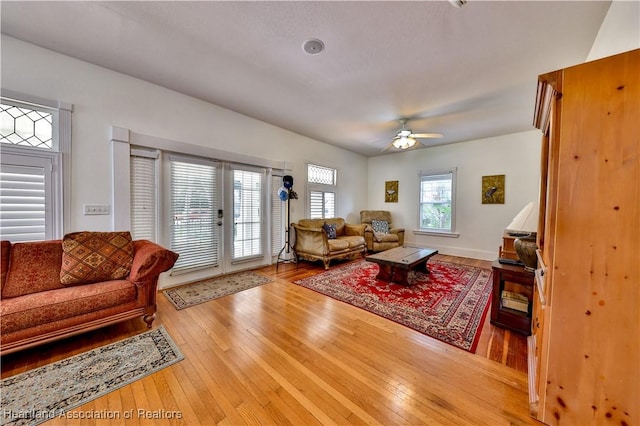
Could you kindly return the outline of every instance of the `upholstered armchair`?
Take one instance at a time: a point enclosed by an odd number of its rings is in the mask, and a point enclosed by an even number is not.
[[[405,232],[404,228],[393,228],[391,214],[389,211],[375,210],[364,210],[360,212],[361,223],[367,225],[365,229],[365,239],[367,250],[371,252],[377,252],[386,250],[403,245]]]

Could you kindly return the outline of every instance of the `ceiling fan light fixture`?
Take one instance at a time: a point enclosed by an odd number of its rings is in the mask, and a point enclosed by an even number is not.
[[[393,141],[392,143],[395,148],[404,150],[412,147],[417,143],[416,139],[410,137],[402,136]]]

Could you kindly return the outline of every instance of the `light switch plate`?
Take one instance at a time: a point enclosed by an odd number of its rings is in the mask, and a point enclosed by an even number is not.
[[[109,213],[109,205],[85,205],[83,206],[84,210],[84,215],[108,215]]]

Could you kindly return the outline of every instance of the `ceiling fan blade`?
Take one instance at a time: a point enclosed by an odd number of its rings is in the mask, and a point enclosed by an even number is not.
[[[411,135],[411,137],[418,138],[441,138],[445,136],[441,133],[415,133]]]
[[[389,143],[381,152],[386,152],[392,149],[393,147],[394,149],[393,142]]]

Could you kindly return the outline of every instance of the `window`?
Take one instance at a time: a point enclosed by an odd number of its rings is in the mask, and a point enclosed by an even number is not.
[[[236,260],[244,258],[261,256],[263,252],[262,235],[263,231],[262,226],[262,190],[264,173],[254,171],[233,169],[234,195],[234,209],[233,213],[234,217],[233,234],[233,259]]]
[[[218,199],[217,186],[217,165],[213,162],[208,162],[170,157],[170,213],[172,219],[170,225],[170,248],[180,255],[173,269],[173,273],[210,267],[218,266],[219,256],[219,228],[217,224]]]
[[[43,100],[33,102],[2,96],[0,104],[0,142],[2,146],[2,156],[0,160],[0,203],[2,207],[0,214],[0,233],[2,238],[14,242],[34,241],[61,238],[63,234],[63,215],[64,207],[63,188],[68,186],[68,180],[62,170],[62,155],[69,152],[70,142],[71,106]]]
[[[336,190],[337,170],[308,163],[307,183],[309,198],[308,206],[310,218],[334,218],[336,214]]]
[[[158,242],[157,235],[157,178],[156,165],[158,154],[156,151],[136,149],[132,149],[131,154],[130,169],[131,183],[130,194],[131,198],[130,202],[131,214],[131,231],[133,239],[146,239],[154,242]]]
[[[422,231],[444,233],[453,233],[455,230],[455,193],[456,169],[441,171],[423,171],[419,173],[419,229]]]

